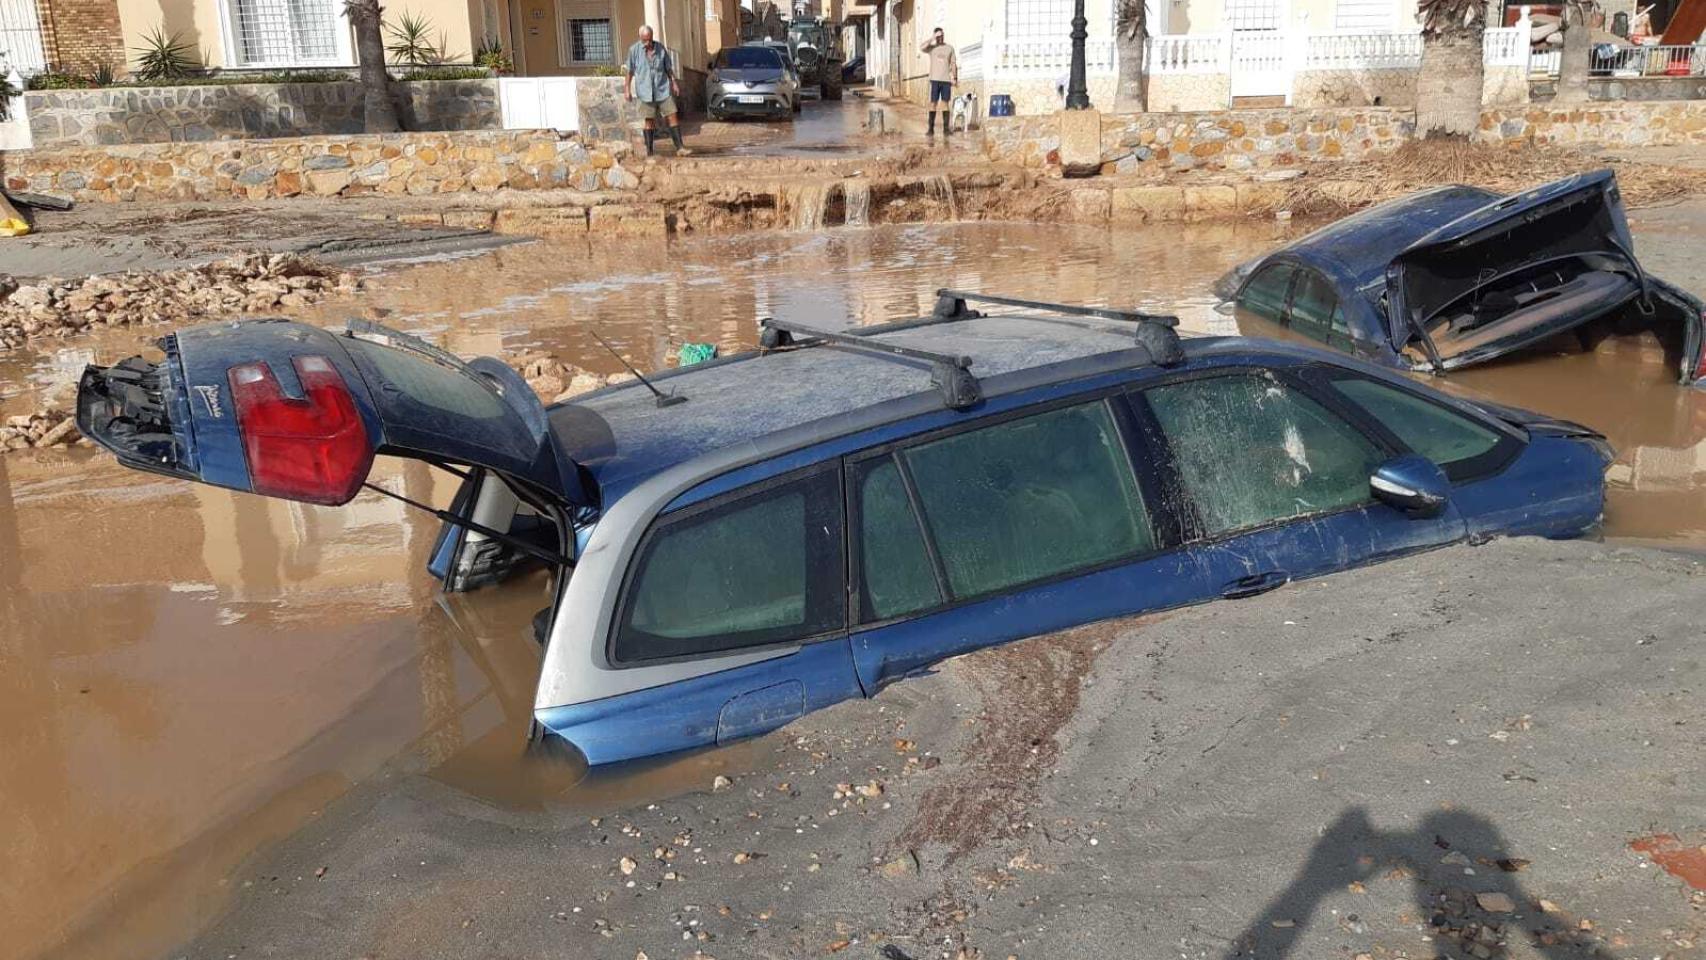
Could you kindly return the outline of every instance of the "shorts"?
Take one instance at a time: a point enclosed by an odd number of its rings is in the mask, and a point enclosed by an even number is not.
[[[666,96],[663,100],[655,102],[640,100],[640,114],[643,119],[654,119],[663,120],[678,113],[677,106],[673,98]]]
[[[953,99],[952,88],[952,82],[931,80],[930,85],[930,94],[929,98],[931,105],[940,102],[947,103]]]

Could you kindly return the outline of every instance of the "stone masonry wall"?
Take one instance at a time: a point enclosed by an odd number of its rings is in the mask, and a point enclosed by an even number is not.
[[[1172,169],[1246,170],[1293,165],[1304,159],[1356,157],[1374,151],[1390,150],[1409,138],[1413,130],[1413,111],[1385,108],[1349,110],[1303,110],[1283,109],[1117,115],[1103,116],[1102,145],[1104,161],[1122,169],[1156,161]],[[986,124],[986,150],[993,160],[1037,168],[1054,164],[1050,154],[1060,146],[1052,117],[994,118]]]
[[[639,177],[620,162],[632,152],[628,142],[588,143],[576,138],[560,139],[550,131],[481,132],[416,133],[193,143],[153,144],[12,153],[7,156],[6,187],[66,197],[81,202],[163,199],[194,200],[376,194],[423,194],[564,188],[586,192],[638,190]]]
[[[51,68],[76,73],[92,73],[104,65],[122,73],[127,61],[117,0],[35,0],[46,60]]]
[[[1533,106],[1486,110],[1482,114],[1478,139],[1488,142],[1534,143],[1566,145],[1645,146],[1706,145],[1706,100],[1685,101],[1635,101],[1620,103],[1598,103],[1560,108]]]
[[[1352,159],[1396,148],[1414,136],[1413,110],[1370,107],[1308,110],[1285,109],[1102,115],[1103,169],[1126,173],[1141,164],[1161,163],[1171,170],[1252,170],[1291,166],[1310,160]],[[1549,109],[1535,104],[1485,108],[1477,139],[1489,143],[1630,146],[1706,145],[1706,100],[1593,103],[1565,109]],[[1033,168],[1058,167],[1060,136],[1055,116],[988,118],[984,126],[986,152],[992,160]]]
[[[204,85],[29,91],[24,95],[35,144],[39,148],[266,138],[360,133],[363,128],[363,92],[357,82]],[[496,80],[463,80],[455,81],[412,81],[397,84],[412,130],[497,129],[501,124]]]

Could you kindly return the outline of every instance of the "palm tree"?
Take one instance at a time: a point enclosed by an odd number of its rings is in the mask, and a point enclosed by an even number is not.
[[[344,0],[344,11],[355,30],[360,81],[364,89],[364,130],[370,133],[396,132],[402,129],[386,65],[384,40],[382,30],[383,11],[378,0]]]
[[[1419,11],[1423,41],[1422,57],[1417,85],[1416,129],[1422,138],[1447,137],[1467,138],[1477,129],[1481,112],[1484,67],[1483,52],[1486,0],[1420,0]]]
[[[1146,85],[1146,59],[1148,33],[1145,0],[1118,0],[1116,28],[1116,49],[1118,70],[1114,112],[1121,113],[1145,112],[1147,108]]]
[[[1590,18],[1597,5],[1593,0],[1567,0],[1563,5],[1561,24],[1563,41],[1560,57],[1560,74],[1554,102],[1583,102],[1589,99],[1587,80],[1589,75],[1592,44]]]

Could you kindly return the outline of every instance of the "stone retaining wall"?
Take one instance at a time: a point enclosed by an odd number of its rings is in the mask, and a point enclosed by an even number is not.
[[[1561,145],[1648,146],[1706,145],[1706,100],[1686,101],[1636,101],[1620,103],[1598,103],[1562,108],[1534,106],[1483,111],[1478,138],[1486,142],[1530,142]]]
[[[1350,160],[1396,148],[1414,136],[1414,112],[1409,109],[1367,107],[1363,108],[1284,109],[1102,115],[1101,142],[1104,172],[1129,172],[1144,164],[1163,164],[1169,170],[1256,170],[1292,166],[1310,160]],[[1645,146],[1706,145],[1706,100],[1591,103],[1567,109],[1525,105],[1484,109],[1478,137],[1481,141],[1570,145]],[[985,122],[985,151],[992,160],[1034,168],[1058,167],[1061,141],[1056,116],[989,118]]]
[[[363,93],[359,82],[233,84],[27,91],[24,96],[35,145],[40,148],[355,134],[363,131]],[[493,129],[501,127],[497,80],[405,81],[397,83],[410,129],[430,131]]]
[[[1154,161],[1173,169],[1246,170],[1293,165],[1304,159],[1354,158],[1367,153],[1392,149],[1413,135],[1413,111],[1383,108],[1349,110],[1297,110],[1289,109],[1108,115],[1102,119],[1102,159],[1122,171]],[[993,118],[986,123],[986,151],[993,160],[1031,167],[1045,167],[1058,162],[1059,139],[1055,117]]]
[[[66,197],[82,202],[170,199],[195,200],[375,194],[423,194],[561,188],[590,192],[639,189],[639,176],[621,164],[632,153],[628,142],[585,142],[577,138],[561,139],[549,131],[481,131],[452,133],[417,133],[191,143],[153,144],[12,153],[7,156],[6,187]]]

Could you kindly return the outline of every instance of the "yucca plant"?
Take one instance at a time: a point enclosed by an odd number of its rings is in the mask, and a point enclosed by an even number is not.
[[[513,72],[514,66],[512,59],[503,49],[501,43],[495,38],[489,38],[475,49],[473,59],[475,64],[498,74],[507,74]]]
[[[163,26],[158,26],[143,37],[143,46],[133,49],[137,56],[135,73],[139,79],[146,81],[176,80],[185,78],[201,70],[203,65],[194,46],[184,40],[179,32],[166,33]]]
[[[404,10],[394,23],[386,24],[386,31],[390,39],[386,49],[394,63],[416,67],[437,64],[444,60],[445,39],[441,33],[437,45],[432,42],[433,25],[430,18]]]

